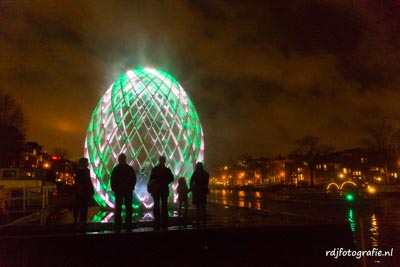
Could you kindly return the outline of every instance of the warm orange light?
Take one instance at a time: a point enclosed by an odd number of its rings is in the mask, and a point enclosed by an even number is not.
[[[376,193],[376,188],[373,186],[368,185],[367,191],[369,192],[367,193],[374,194]]]

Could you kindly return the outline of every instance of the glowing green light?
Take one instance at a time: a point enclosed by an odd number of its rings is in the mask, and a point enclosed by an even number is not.
[[[346,200],[349,201],[353,201],[354,199],[354,195],[350,193],[347,193],[345,197]]]
[[[110,186],[109,180],[112,169],[116,164],[118,155],[123,152],[127,155],[128,163],[136,169],[138,179],[133,200],[133,207],[138,208],[142,204],[147,208],[152,207],[152,201],[147,192],[146,186],[152,167],[156,165],[160,155],[167,156],[167,164],[176,176],[182,176],[189,177],[193,171],[195,163],[204,159],[204,139],[199,117],[191,100],[179,83],[169,74],[163,71],[146,68],[137,68],[129,71],[121,76],[108,88],[92,114],[92,118],[89,124],[85,144],[85,156],[89,158],[90,166],[93,176],[92,181],[96,190],[95,199],[101,207],[113,207],[115,198]]]

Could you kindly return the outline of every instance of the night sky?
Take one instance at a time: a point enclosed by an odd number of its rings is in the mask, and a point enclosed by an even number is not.
[[[372,122],[385,120],[396,126],[400,126],[400,6],[398,1],[224,1],[143,1],[139,4],[134,1],[0,1],[0,76],[1,88],[13,96],[21,105],[28,120],[28,141],[38,141],[50,154],[56,146],[69,150],[69,158],[76,159],[82,156],[87,127],[96,104],[112,82],[128,69],[143,66],[162,69],[172,74],[185,89],[197,108],[204,129],[206,164],[213,165],[228,162],[246,154],[256,157],[263,156],[270,157],[291,152],[295,146],[295,140],[307,135],[319,136],[324,144],[332,144],[337,150],[360,146],[365,136],[365,127]]]

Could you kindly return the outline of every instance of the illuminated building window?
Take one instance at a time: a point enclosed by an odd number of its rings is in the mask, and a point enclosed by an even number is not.
[[[238,166],[246,167],[244,166],[246,166],[246,161],[244,160],[240,160],[242,161],[238,161]]]
[[[368,159],[363,157],[360,159],[362,164],[368,163],[366,162],[369,160],[366,160]]]
[[[319,170],[325,170],[326,172],[327,168],[327,165],[325,164],[318,164],[317,166],[316,164],[316,169]]]

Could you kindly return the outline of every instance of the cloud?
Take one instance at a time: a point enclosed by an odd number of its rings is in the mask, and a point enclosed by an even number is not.
[[[295,140],[307,134],[313,134],[339,148],[359,145],[364,126],[372,120],[389,119],[398,124],[400,116],[395,99],[399,99],[399,17],[398,6],[361,1],[317,1],[313,2],[293,1],[256,3],[239,1],[218,2],[212,1],[146,1],[141,3],[129,1],[102,1],[94,3],[75,1],[62,2],[44,1],[37,2],[17,1],[1,2],[0,33],[0,79],[2,86],[20,102],[30,121],[29,129],[30,137],[49,148],[66,144],[75,158],[80,156],[90,116],[101,96],[112,82],[128,68],[147,65],[166,70],[176,77],[186,90],[196,106],[203,124],[206,140],[206,162],[221,162],[235,159],[240,155],[245,154],[273,156],[279,153],[284,154],[291,151]]]

